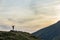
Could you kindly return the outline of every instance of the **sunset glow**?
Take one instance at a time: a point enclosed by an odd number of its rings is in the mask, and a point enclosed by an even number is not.
[[[8,28],[11,27],[12,25],[15,25],[15,30],[19,30],[19,31],[26,31],[26,32],[30,32],[31,33],[31,32],[35,32],[36,31],[43,28],[47,27],[48,26],[57,22],[57,21],[60,20],[60,0],[0,0],[0,25],[8,26]],[[1,29],[0,30],[3,30],[4,27],[3,26],[0,26]],[[4,30],[8,30],[6,28]],[[2,28],[3,27],[3,28]]]

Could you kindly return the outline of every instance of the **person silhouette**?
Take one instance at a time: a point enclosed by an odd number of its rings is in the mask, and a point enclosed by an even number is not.
[[[14,30],[14,24],[12,27],[12,30]]]

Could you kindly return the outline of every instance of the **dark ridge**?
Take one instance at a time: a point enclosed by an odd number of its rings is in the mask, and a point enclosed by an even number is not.
[[[18,31],[17,31],[12,30],[8,32],[6,31],[0,31],[0,40],[38,40],[38,38],[37,38],[31,34],[26,32]]]
[[[40,39],[41,38],[44,40],[56,40],[54,39],[60,40],[60,21],[58,21],[58,22],[47,27],[37,31],[38,32],[35,32],[32,34]]]

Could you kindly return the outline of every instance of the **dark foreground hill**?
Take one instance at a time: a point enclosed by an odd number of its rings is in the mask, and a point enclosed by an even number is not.
[[[0,31],[0,40],[39,40],[37,38],[26,32],[16,31],[11,31],[7,32],[5,31]]]
[[[38,32],[33,33],[33,35],[39,38],[41,37],[43,40],[60,40],[60,21],[58,21],[58,22],[45,28],[37,31]]]

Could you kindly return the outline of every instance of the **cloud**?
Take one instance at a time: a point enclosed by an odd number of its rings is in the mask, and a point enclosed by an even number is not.
[[[57,8],[54,6],[58,6],[56,5],[60,4],[60,1],[56,0],[37,0],[33,2],[32,2],[30,7],[32,11],[35,11],[33,12],[39,15],[40,14],[50,15],[54,15],[53,16],[57,14],[58,13],[54,13],[58,10],[54,8]]]
[[[59,8],[60,8],[60,1],[58,1],[56,0],[54,1],[54,0],[36,0],[36,1],[35,0],[9,0],[7,1],[7,0],[4,0],[0,3],[0,23],[1,25],[4,25],[2,29],[4,29],[5,27],[7,28],[6,26],[12,26],[12,25],[15,25],[15,28],[16,30],[28,31],[28,32],[32,32],[45,27],[46,26],[50,25],[50,24],[55,23],[57,20],[59,20],[60,16],[59,16],[60,12],[59,11],[60,9]],[[30,3],[30,2],[32,2]],[[5,26],[5,25],[7,25]],[[12,3],[11,3],[12,2]],[[36,13],[36,14],[35,13]],[[4,26],[5,26],[5,27]]]

